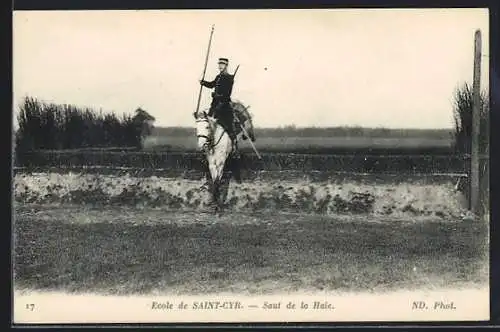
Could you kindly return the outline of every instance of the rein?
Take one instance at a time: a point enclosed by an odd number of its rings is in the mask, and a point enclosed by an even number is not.
[[[215,148],[220,142],[222,138],[226,132],[226,131],[223,127],[223,130],[220,136],[219,135],[219,139],[213,144],[212,143],[212,148]]]
[[[206,135],[197,135],[198,138],[203,138],[207,139],[208,142],[210,142],[210,148],[215,148],[220,142],[222,138],[226,132],[226,130],[221,126],[223,130],[217,141],[214,144],[212,137],[210,137]],[[208,122],[210,125],[210,121],[205,117],[206,118],[196,119],[196,122]],[[213,131],[215,131],[214,129]]]

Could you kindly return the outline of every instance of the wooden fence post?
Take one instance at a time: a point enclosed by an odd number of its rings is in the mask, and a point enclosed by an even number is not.
[[[481,107],[480,74],[481,76],[481,31],[477,29],[475,33],[474,58],[473,87],[473,98],[472,121],[471,144],[471,168],[470,172],[471,176],[470,183],[470,200],[471,211],[475,214],[479,214],[481,209],[479,172],[480,168],[479,155],[480,151],[480,135]]]

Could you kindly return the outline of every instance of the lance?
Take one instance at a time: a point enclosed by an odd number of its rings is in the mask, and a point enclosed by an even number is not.
[[[211,44],[213,34],[214,30],[214,25],[212,25],[209,41],[207,51],[205,60],[203,73],[202,76],[202,80],[204,80],[207,66],[209,55]],[[198,113],[200,105],[201,99],[202,90],[203,86],[201,84],[198,97],[196,110],[194,114],[195,117],[197,113]]]
[[[245,135],[247,137],[248,141],[256,154],[258,158],[258,159],[262,159],[262,158],[252,141],[248,133],[242,124],[240,122],[240,127]]]

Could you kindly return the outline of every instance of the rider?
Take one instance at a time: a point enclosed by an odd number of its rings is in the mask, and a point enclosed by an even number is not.
[[[212,101],[208,115],[216,118],[227,131],[233,144],[235,155],[238,156],[238,150],[233,112],[230,105],[232,89],[234,81],[234,75],[232,75],[227,72],[227,68],[229,60],[226,58],[219,58],[218,65],[220,73],[215,78],[213,81],[200,80],[201,85],[208,88],[214,88],[212,95]]]

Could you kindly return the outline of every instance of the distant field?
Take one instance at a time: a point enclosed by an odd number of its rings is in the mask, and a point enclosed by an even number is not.
[[[358,127],[302,127],[284,126],[286,127],[264,128],[255,127],[254,132],[257,137],[274,137],[278,138],[289,137],[314,137],[318,138],[331,137],[361,137],[384,138],[418,138],[441,139],[448,139],[454,135],[452,129],[398,129],[380,128]],[[175,137],[195,137],[195,128],[191,127],[155,127],[152,134],[156,136]]]
[[[454,140],[450,137],[446,138],[406,137],[260,137],[258,135],[255,144],[256,148],[263,151],[285,152],[314,150],[316,152],[320,150],[345,149],[365,149],[369,148],[380,149],[420,149],[424,148],[445,149],[451,149]],[[193,136],[150,136],[145,139],[144,144],[145,149],[163,150],[172,151],[191,151],[196,149],[196,138],[194,134]],[[251,145],[247,142],[242,142],[241,149],[249,149]]]
[[[441,153],[451,148],[454,142],[453,131],[449,129],[398,129],[351,127],[299,127],[287,126],[276,128],[255,128],[256,146],[260,151],[267,152],[325,153],[337,153],[341,150],[347,151],[352,150],[380,149],[399,150],[404,154],[410,152],[403,150],[426,149],[437,150]],[[144,148],[165,151],[193,151],[196,147],[196,133],[195,128],[187,127],[155,127],[151,136],[145,139]],[[241,149],[250,149],[250,144],[244,141],[241,145]]]

